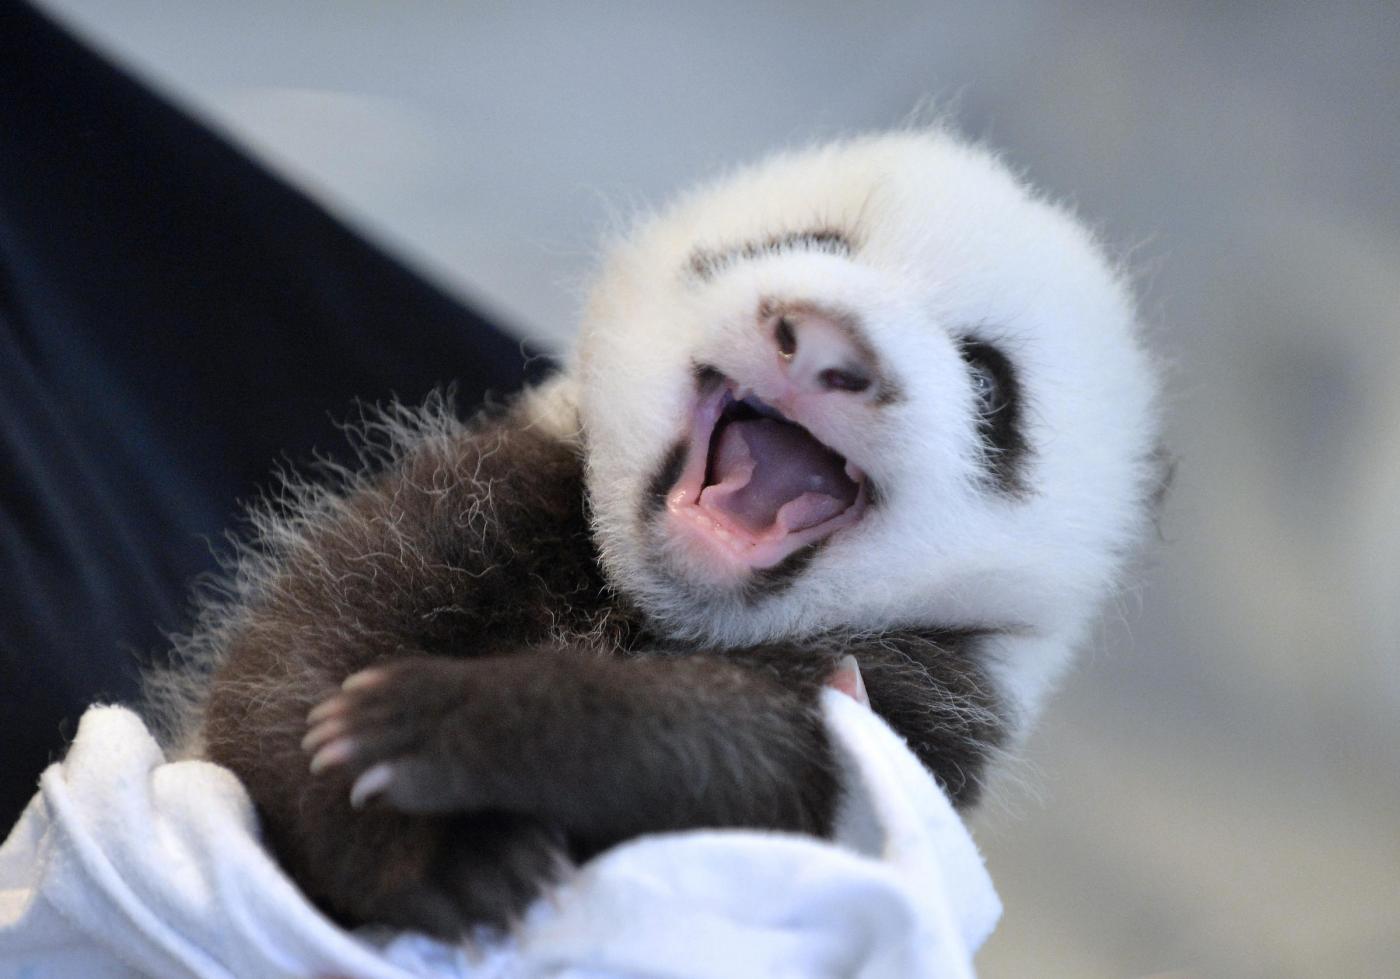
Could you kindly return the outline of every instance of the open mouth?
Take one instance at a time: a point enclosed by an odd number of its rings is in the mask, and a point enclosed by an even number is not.
[[[818,440],[807,429],[728,380],[697,403],[687,458],[679,479],[667,494],[667,507],[690,537],[703,539],[720,559],[755,569],[770,568],[800,549],[858,521],[867,501],[865,475],[841,454]]]

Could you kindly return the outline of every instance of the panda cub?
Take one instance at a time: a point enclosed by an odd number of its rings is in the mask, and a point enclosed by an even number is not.
[[[261,517],[226,597],[209,605],[185,652],[206,664],[204,686],[183,719],[194,750],[237,773],[258,807],[268,844],[309,897],[343,924],[375,922],[453,937],[481,924],[504,925],[571,865],[637,834],[701,827],[751,827],[828,834],[842,787],[817,703],[827,683],[853,691],[898,732],[960,807],[974,803],[990,758],[1026,728],[1119,574],[1157,490],[1154,370],[1137,339],[1129,288],[1080,223],[1018,182],[992,155],[938,131],[868,137],[776,157],[688,195],[610,246],[567,368],[508,404],[462,423],[439,401],[421,410],[394,409],[369,426],[365,471],[339,474],[331,486],[300,485]]]

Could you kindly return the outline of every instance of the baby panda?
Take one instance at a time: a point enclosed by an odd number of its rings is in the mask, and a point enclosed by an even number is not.
[[[1080,223],[1024,186],[989,153],[936,130],[874,136],[777,156],[686,196],[609,246],[568,365],[549,381],[463,423],[439,399],[420,410],[393,409],[367,426],[364,468],[319,485],[299,484],[260,516],[227,595],[208,605],[186,651],[208,678],[182,719],[195,752],[236,772],[258,807],[267,843],[308,896],[343,924],[384,923],[449,937],[508,922],[573,864],[640,833],[738,826],[829,834],[842,789],[817,704],[827,683],[857,687],[961,807],[974,803],[991,757],[1023,733],[1120,573],[1157,489],[1154,369],[1139,343],[1128,286]]]

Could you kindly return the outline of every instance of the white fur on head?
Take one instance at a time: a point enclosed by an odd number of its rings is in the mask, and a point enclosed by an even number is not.
[[[723,643],[742,643],[840,628],[869,631],[914,625],[997,629],[996,673],[1012,706],[1031,714],[1119,572],[1127,550],[1141,531],[1156,475],[1152,460],[1156,439],[1154,370],[1136,338],[1134,308],[1125,284],[1081,223],[1023,186],[990,154],[939,131],[863,138],[778,156],[685,197],[612,248],[589,302],[568,384],[577,384],[596,533],[610,579],[672,631]],[[755,311],[773,298],[851,311],[901,395],[836,447],[868,474],[880,498],[858,524],[836,532],[788,586],[764,597],[712,588],[691,575],[642,517],[649,485],[688,425],[695,400],[694,365],[704,363],[738,375],[767,354]],[[1019,493],[989,485],[979,438],[977,400],[959,344],[968,337],[995,343],[1011,361],[1021,392],[1026,453]],[[765,246],[805,234],[811,247]],[[824,247],[834,234],[850,249]]]

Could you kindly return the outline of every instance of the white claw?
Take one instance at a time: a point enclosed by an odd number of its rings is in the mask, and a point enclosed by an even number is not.
[[[336,713],[344,710],[347,705],[344,698],[333,697],[318,704],[309,711],[307,717],[307,723],[314,725]]]
[[[337,738],[345,733],[346,723],[338,717],[316,723],[308,730],[301,743],[302,751],[310,752],[324,744]]]
[[[353,807],[360,808],[373,797],[385,789],[393,779],[393,766],[387,762],[381,762],[368,769],[357,778],[351,789],[350,800]]]
[[[356,746],[352,739],[345,737],[341,737],[324,745],[317,750],[310,762],[310,772],[315,775],[334,765],[342,764],[354,754]]]
[[[345,679],[342,684],[342,690],[347,692],[372,687],[384,678],[384,671],[379,669],[371,668],[354,673]]]

